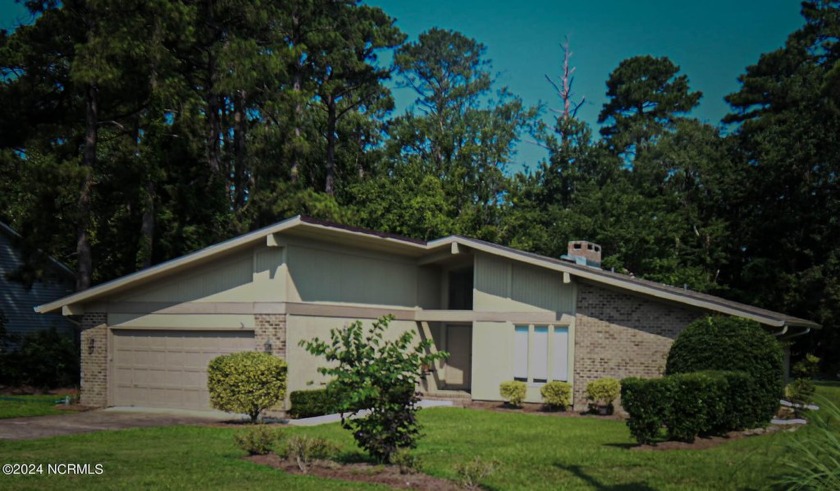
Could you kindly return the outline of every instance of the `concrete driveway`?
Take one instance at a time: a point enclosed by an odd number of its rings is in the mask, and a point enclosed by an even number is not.
[[[23,418],[0,419],[0,440],[12,440],[35,439],[55,436],[142,427],[156,427],[189,424],[202,424],[237,419],[236,415],[230,415],[223,413],[168,410],[148,410],[140,408],[109,408],[109,409],[59,415]]]

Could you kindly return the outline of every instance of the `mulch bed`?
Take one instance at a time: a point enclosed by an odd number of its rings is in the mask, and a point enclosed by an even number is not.
[[[444,491],[452,491],[460,489],[454,482],[420,473],[406,474],[401,474],[397,466],[374,465],[367,463],[351,463],[343,464],[330,461],[317,460],[309,465],[307,474],[327,478],[349,481],[382,484],[398,489],[414,489]],[[245,457],[246,460],[259,464],[269,466],[291,474],[304,475],[295,462],[282,459],[274,453],[267,455],[258,455]]]
[[[799,427],[799,425],[784,426],[780,425],[769,425],[768,427],[741,431],[732,431],[723,436],[701,437],[696,438],[692,443],[673,441],[660,442],[654,445],[637,445],[630,448],[630,450],[637,451],[658,451],[681,450],[701,450],[715,447],[724,443],[752,436],[769,434],[781,431],[796,431]]]
[[[547,409],[545,405],[538,403],[523,403],[521,407],[514,407],[506,403],[502,403],[495,401],[471,401],[463,406],[470,409],[486,410],[509,413],[525,413],[545,416],[562,417],[590,417],[604,419],[610,419],[624,421],[626,418],[619,414],[607,415],[599,415],[587,412],[579,412],[568,410],[562,411],[558,410],[554,411]]]

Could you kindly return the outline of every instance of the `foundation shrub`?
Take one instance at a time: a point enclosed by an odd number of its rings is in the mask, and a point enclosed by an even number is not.
[[[751,387],[747,389],[754,397],[752,404],[756,405],[757,426],[768,423],[777,410],[783,393],[783,355],[781,346],[775,338],[759,326],[757,322],[731,317],[709,317],[692,322],[677,338],[670,349],[666,365],[666,375],[711,370],[743,371],[752,377]]]
[[[519,381],[507,381],[500,384],[500,396],[512,406],[519,407],[526,396],[527,386],[525,382]]]
[[[571,405],[572,391],[572,386],[566,382],[558,381],[553,381],[547,383],[541,387],[540,391],[544,404],[551,409],[565,409]]]
[[[208,386],[212,407],[223,411],[247,414],[252,422],[256,422],[261,412],[283,401],[285,397],[287,369],[285,361],[270,354],[261,352],[240,352],[213,358],[208,367]]]

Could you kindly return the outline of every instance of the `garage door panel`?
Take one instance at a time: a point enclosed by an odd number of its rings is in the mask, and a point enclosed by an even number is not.
[[[219,355],[253,350],[255,345],[253,332],[190,331],[192,332],[127,330],[114,332],[112,375],[112,404],[120,406],[139,406],[193,409],[210,409],[206,370],[210,361]]]

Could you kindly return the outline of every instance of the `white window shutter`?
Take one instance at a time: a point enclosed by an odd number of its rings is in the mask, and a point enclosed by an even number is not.
[[[532,344],[531,361],[531,372],[533,381],[547,381],[548,377],[548,326],[536,326],[534,329],[534,336]]]
[[[553,357],[553,367],[552,380],[568,381],[568,327],[555,327],[554,332],[554,341],[553,346],[554,350]]]
[[[514,378],[517,379],[527,380],[528,374],[528,342],[529,326],[515,326],[514,353]]]

